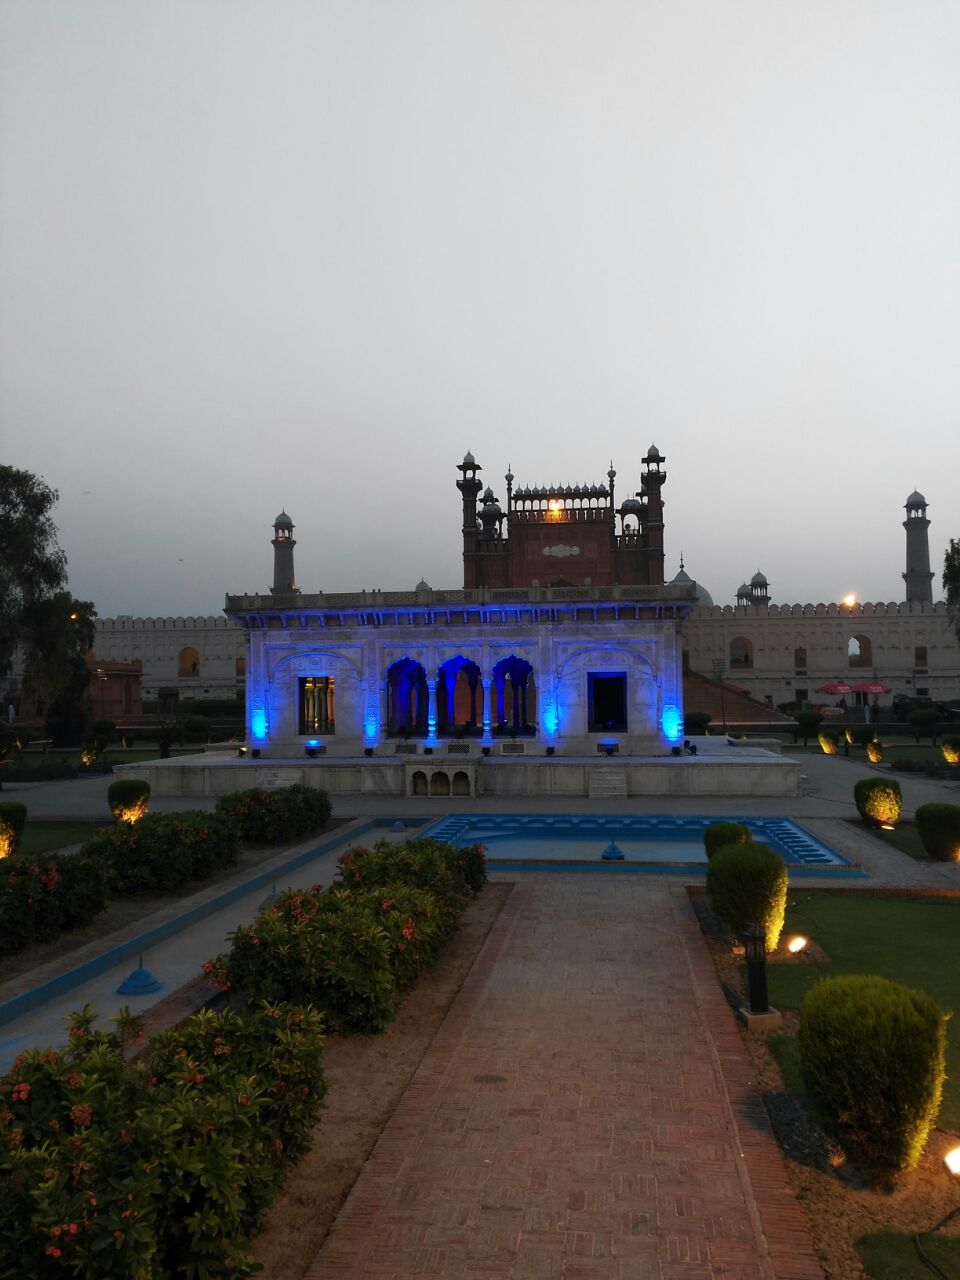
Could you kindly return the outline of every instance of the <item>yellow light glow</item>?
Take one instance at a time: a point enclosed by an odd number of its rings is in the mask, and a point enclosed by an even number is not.
[[[856,602],[856,596],[853,592],[843,596],[842,603],[848,607],[852,607]]]
[[[895,830],[895,825],[887,823],[881,823],[881,829],[890,831]]]
[[[148,799],[145,797],[131,806],[119,806],[113,811],[118,822],[133,825],[146,815],[148,808]]]
[[[949,1171],[953,1174],[960,1174],[960,1146],[951,1149],[945,1156],[944,1161]]]
[[[802,936],[795,936],[789,940],[787,947],[788,951],[793,954],[797,954],[805,948],[808,940]]]

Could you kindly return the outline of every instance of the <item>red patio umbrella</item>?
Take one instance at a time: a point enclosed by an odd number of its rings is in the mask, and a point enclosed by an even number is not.
[[[891,688],[877,681],[867,681],[859,683],[853,687],[853,691],[862,693],[875,695],[884,694],[892,692]]]
[[[855,687],[842,680],[838,680],[826,684],[815,689],[815,692],[831,695],[844,695],[855,692]]]

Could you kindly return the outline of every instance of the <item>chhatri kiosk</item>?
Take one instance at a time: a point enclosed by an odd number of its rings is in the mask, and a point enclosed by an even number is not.
[[[271,785],[302,781],[339,793],[413,795],[541,794],[576,795],[795,793],[799,783],[797,766],[772,754],[731,748],[724,739],[703,739],[695,756],[683,750],[681,625],[696,602],[693,583],[663,584],[663,457],[653,445],[643,459],[639,492],[616,503],[612,464],[605,484],[516,488],[508,468],[505,504],[479,478],[481,467],[469,451],[457,469],[462,500],[463,587],[436,591],[423,582],[409,592],[301,593],[295,581],[293,522],[284,511],[274,521],[274,585],[263,595],[227,595],[225,610],[247,633],[247,758],[165,763],[159,791],[221,793],[243,785],[236,772]]]

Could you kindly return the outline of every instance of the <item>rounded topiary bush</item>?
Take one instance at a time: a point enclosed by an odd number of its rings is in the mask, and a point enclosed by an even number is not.
[[[715,822],[707,825],[703,833],[703,839],[706,855],[709,860],[721,848],[733,845],[750,843],[753,839],[749,828],[744,824],[732,822]]]
[[[960,862],[960,806],[943,803],[929,803],[918,807],[916,814],[916,824],[921,840],[928,855],[935,860],[951,862]]]
[[[110,809],[117,821],[132,824],[138,821],[147,813],[151,788],[146,780],[121,778],[111,783],[108,789],[107,798]]]
[[[883,758],[883,748],[881,743],[877,739],[873,739],[866,744],[866,752],[868,760],[872,763],[880,763]]]
[[[712,907],[716,913],[736,935],[741,936],[754,924],[764,930],[767,950],[776,949],[784,923],[787,889],[787,869],[782,859],[768,846],[757,843],[738,843],[719,849],[708,861],[706,883]]]
[[[697,711],[692,711],[685,714],[684,719],[684,733],[689,736],[698,736],[706,734],[707,729],[713,719],[709,713]]]
[[[804,746],[806,746],[808,738],[817,731],[824,718],[821,713],[810,710],[802,710],[794,716],[798,726],[796,734],[802,737]]]
[[[854,798],[857,809],[862,819],[872,826],[895,825],[899,819],[902,807],[902,796],[899,784],[895,780],[876,778],[858,780],[854,787]]]
[[[852,1163],[874,1183],[890,1187],[900,1173],[916,1165],[939,1110],[945,1070],[945,1016],[930,996],[875,975],[855,975],[824,979],[809,992],[802,1007],[798,1040],[804,1080],[829,1131],[833,1134]]]
[[[941,746],[941,751],[944,761],[949,764],[956,764],[960,763],[960,737],[948,737],[943,739]]]
[[[15,853],[20,841],[25,825],[27,814],[26,806],[16,802],[2,802],[0,806],[0,858],[11,856]]]
[[[836,754],[839,740],[838,735],[835,731],[825,730],[818,733],[818,742],[822,750],[826,754]]]

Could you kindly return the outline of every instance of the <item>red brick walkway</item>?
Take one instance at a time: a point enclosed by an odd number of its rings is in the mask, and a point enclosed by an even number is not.
[[[748,1062],[683,890],[663,880],[640,876],[546,877],[519,883],[310,1270],[308,1280],[461,1277],[632,1280],[823,1280],[759,1101],[751,1090]]]

